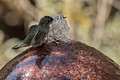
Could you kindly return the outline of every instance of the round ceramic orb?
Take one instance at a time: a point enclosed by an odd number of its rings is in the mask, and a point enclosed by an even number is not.
[[[110,59],[98,51],[82,43],[72,41],[74,42],[68,43],[60,42],[62,43],[58,44],[53,42],[43,46],[36,48],[31,48],[24,52],[19,55],[12,60],[4,67],[2,69],[0,72],[0,80],[120,80],[120,70],[118,66]]]

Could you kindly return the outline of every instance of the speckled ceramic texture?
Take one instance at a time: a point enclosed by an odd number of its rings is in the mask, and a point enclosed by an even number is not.
[[[120,80],[120,71],[119,66],[110,59],[104,55],[100,52],[91,47],[79,42],[75,42],[73,41],[69,43],[60,42],[60,44],[57,44],[53,42],[41,47],[36,48],[32,48],[24,52],[16,57],[12,60],[4,67],[2,69],[0,72],[0,80]]]

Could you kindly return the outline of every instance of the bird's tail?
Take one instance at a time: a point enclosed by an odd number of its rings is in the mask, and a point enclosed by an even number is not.
[[[14,49],[19,49],[19,48],[27,46],[27,44],[25,44],[22,42],[17,45],[11,48]]]

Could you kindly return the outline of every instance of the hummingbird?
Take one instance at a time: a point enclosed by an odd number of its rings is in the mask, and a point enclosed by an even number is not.
[[[43,17],[42,17],[38,25],[32,25],[29,30],[29,32],[25,39],[20,43],[12,48],[13,49],[17,49],[22,47],[31,46],[32,44],[33,47],[36,46],[40,45],[44,42],[46,37],[47,37],[49,30],[51,22],[52,24],[53,18],[49,16],[45,16]]]

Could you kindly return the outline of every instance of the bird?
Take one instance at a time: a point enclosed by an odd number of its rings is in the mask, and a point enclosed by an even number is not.
[[[53,18],[49,16],[46,16],[42,17],[38,25],[32,25],[29,30],[29,32],[25,39],[21,42],[15,46],[11,48],[14,49],[18,49],[23,47],[30,46],[32,45],[33,47],[36,46],[40,45],[44,42],[46,37],[47,37],[50,27],[51,22],[52,24]]]

